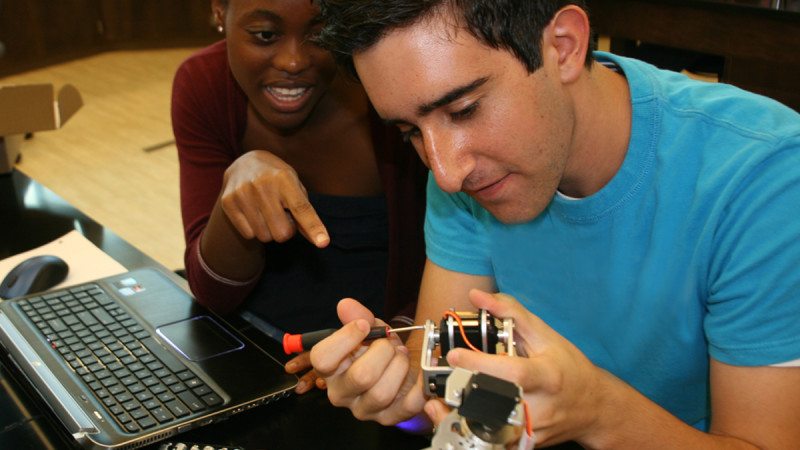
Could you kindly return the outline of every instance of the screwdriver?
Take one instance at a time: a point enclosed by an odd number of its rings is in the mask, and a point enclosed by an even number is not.
[[[286,354],[299,353],[310,349],[319,342],[337,331],[337,329],[330,328],[299,334],[292,334],[286,333],[283,337],[283,349]],[[388,326],[376,326],[371,328],[368,334],[364,339],[365,341],[388,337],[392,333],[397,333],[421,329],[425,328],[424,324],[399,328],[391,328]]]

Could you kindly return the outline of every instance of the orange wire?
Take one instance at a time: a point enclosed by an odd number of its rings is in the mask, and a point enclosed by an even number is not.
[[[482,351],[471,344],[467,337],[460,317],[452,311],[448,311],[443,312],[445,317],[453,317],[458,324],[461,336],[468,347],[475,351],[480,352]]]
[[[459,330],[462,337],[467,346],[474,351],[480,352],[482,351],[471,344],[466,335],[463,324],[460,317],[452,311],[444,311],[443,317],[453,317],[456,321],[459,327]],[[533,437],[533,428],[530,410],[528,402],[523,398],[522,400],[524,409],[525,419],[525,426],[526,432],[529,437]]]
[[[524,399],[522,399],[523,404],[524,408],[525,418],[525,422],[526,432],[529,437],[533,437],[533,428],[531,415],[529,406],[528,402]]]

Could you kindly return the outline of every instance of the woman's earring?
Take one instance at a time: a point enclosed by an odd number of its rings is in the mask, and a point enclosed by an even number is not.
[[[224,29],[222,25],[218,25],[217,28],[218,33],[223,33],[224,31]]]

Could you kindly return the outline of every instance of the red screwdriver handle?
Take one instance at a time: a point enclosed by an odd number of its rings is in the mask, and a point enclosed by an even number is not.
[[[285,333],[283,339],[283,349],[286,354],[301,353],[310,349],[317,343],[331,335],[337,330],[332,328],[309,332],[301,334],[293,334]],[[364,341],[387,337],[390,329],[388,326],[377,326],[371,328]]]

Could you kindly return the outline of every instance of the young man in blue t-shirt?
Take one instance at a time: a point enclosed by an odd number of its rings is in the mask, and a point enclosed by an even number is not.
[[[795,215],[800,201],[800,116],[783,105],[727,85],[703,83],[629,59],[589,50],[590,26],[582,2],[473,0],[430,2],[391,0],[366,2],[330,0],[321,2],[327,24],[321,40],[355,70],[380,116],[398,126],[430,169],[426,226],[427,262],[417,312],[417,322],[441,317],[442,310],[485,308],[498,317],[515,318],[522,357],[492,356],[460,349],[449,352],[448,363],[510,379],[522,386],[529,401],[537,445],[573,440],[588,448],[795,448],[800,438],[800,225]],[[345,327],[312,350],[312,364],[327,384],[332,403],[350,408],[357,417],[387,424],[402,421],[424,410],[437,422],[447,410],[441,403],[424,399],[418,373],[419,336],[411,336],[404,348],[398,340],[378,340],[367,348],[358,348],[374,318],[352,299],[338,305]]]

